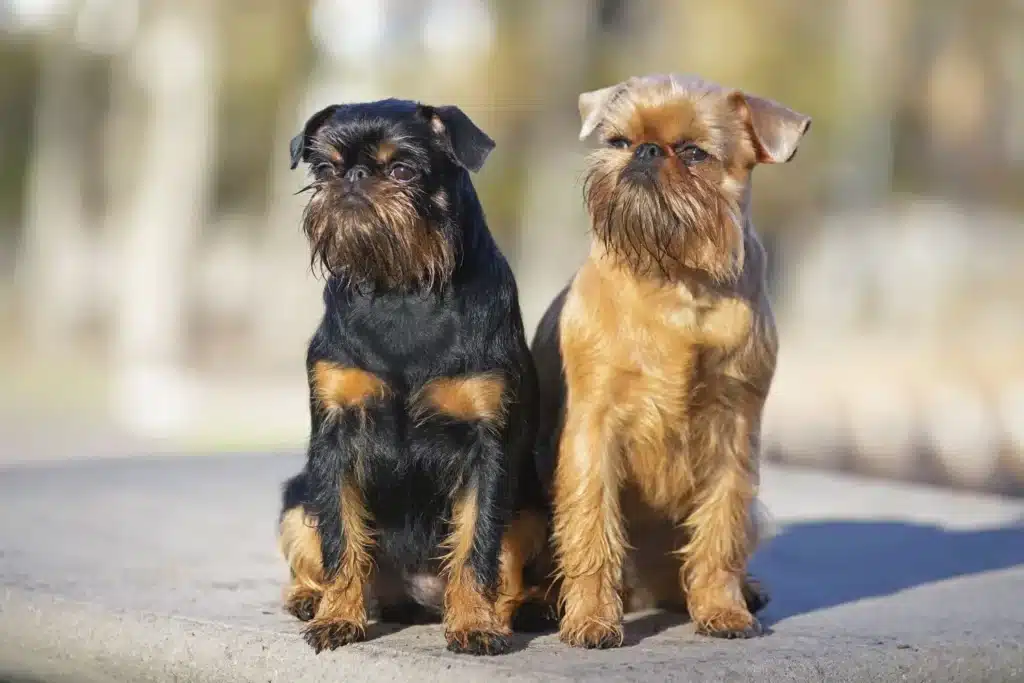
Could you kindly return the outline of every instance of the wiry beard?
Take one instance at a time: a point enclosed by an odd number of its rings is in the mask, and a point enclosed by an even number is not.
[[[303,229],[311,247],[311,267],[324,275],[343,276],[355,285],[385,290],[405,290],[428,289],[440,286],[449,279],[454,269],[456,255],[452,238],[419,214],[411,198],[405,192],[381,190],[376,193],[373,201],[361,206],[342,206],[337,185],[329,181],[312,183],[307,189],[314,192],[303,214]]]
[[[644,180],[629,179],[619,165],[596,163],[591,165],[585,176],[584,193],[595,236],[611,256],[640,275],[677,281],[689,271],[700,271],[721,283],[734,281],[742,268],[742,236],[735,207],[707,182],[697,175],[677,176],[671,186],[656,174]]]

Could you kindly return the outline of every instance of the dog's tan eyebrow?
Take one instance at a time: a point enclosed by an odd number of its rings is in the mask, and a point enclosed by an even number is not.
[[[384,164],[389,163],[398,149],[397,145],[390,141],[383,141],[377,146],[376,153],[376,158],[379,163]]]

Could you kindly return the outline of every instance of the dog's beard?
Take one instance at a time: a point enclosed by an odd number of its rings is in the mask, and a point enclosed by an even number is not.
[[[742,235],[734,205],[700,176],[674,173],[668,179],[662,170],[636,171],[617,164],[596,163],[591,165],[585,177],[584,192],[595,236],[613,258],[640,275],[678,281],[688,272],[701,271],[717,282],[733,282],[742,268]]]
[[[454,268],[456,253],[451,239],[418,213],[411,198],[403,192],[378,191],[372,200],[360,205],[343,204],[339,189],[330,181],[310,186],[313,194],[304,212],[303,228],[311,247],[311,266],[323,274],[346,277],[352,284],[388,290],[405,290],[431,288],[441,285],[449,279]]]

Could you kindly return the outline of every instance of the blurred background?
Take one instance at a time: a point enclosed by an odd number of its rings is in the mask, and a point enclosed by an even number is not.
[[[528,331],[583,259],[588,241],[579,180],[585,148],[578,140],[577,94],[644,72],[691,72],[780,101],[815,118],[794,162],[756,171],[755,221],[771,253],[771,290],[783,339],[778,375],[767,407],[765,443],[771,460],[1015,494],[1024,494],[1024,105],[1024,3],[1019,0],[773,0],[163,0],[0,0],[0,460],[139,452],[301,449],[306,436],[305,344],[321,312],[320,289],[298,226],[303,172],[288,170],[287,143],[310,113],[329,103],[397,96],[460,106],[499,143],[476,182],[496,236],[517,272]]]

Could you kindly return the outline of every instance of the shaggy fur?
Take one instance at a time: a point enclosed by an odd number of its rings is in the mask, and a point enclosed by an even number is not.
[[[459,109],[390,100],[372,103],[332,106],[314,115],[292,143],[292,163],[308,162],[313,174],[303,225],[315,265],[327,274],[324,316],[307,349],[311,430],[306,468],[286,484],[279,541],[293,577],[285,598],[287,610],[306,622],[305,639],[318,652],[363,639],[374,606],[380,617],[414,622],[441,616],[450,650],[475,654],[504,653],[512,619],[525,593],[524,568],[545,544],[544,503],[531,456],[537,427],[537,381],[522,327],[516,285],[508,265],[491,237],[468,171],[480,168],[494,144]]]
[[[767,600],[745,571],[757,539],[756,502],[761,415],[774,371],[777,348],[775,326],[765,290],[765,255],[749,219],[750,175],[755,164],[789,161],[811,120],[775,103],[696,79],[672,75],[636,78],[580,97],[583,139],[597,133],[603,144],[589,159],[584,193],[595,237],[588,260],[545,314],[532,345],[541,385],[541,424],[538,463],[554,504],[553,532],[561,587],[561,638],[571,646],[606,647],[622,643],[623,595],[646,595],[657,603],[685,606],[701,632],[722,637],[746,637],[760,632],[754,612]]]

